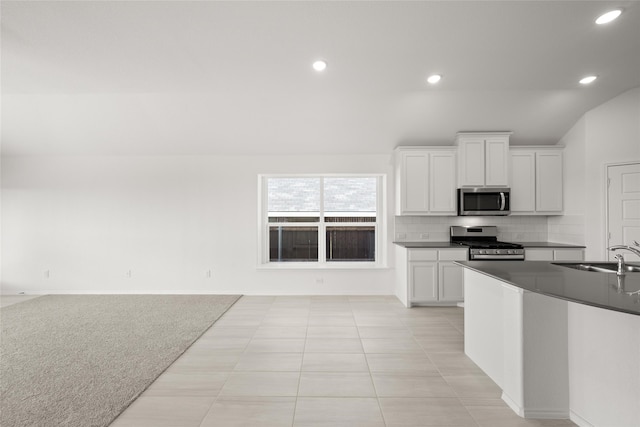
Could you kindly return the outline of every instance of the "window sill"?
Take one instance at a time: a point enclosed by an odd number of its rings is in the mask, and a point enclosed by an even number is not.
[[[319,264],[315,262],[308,263],[306,262],[288,262],[286,263],[272,263],[258,264],[257,270],[324,270],[384,270],[390,268],[386,265],[373,263],[351,263],[347,262],[341,263],[333,263]]]

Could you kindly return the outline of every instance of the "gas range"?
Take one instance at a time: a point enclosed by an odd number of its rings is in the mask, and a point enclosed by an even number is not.
[[[497,240],[497,227],[493,226],[450,226],[451,243],[469,247],[469,260],[524,260],[524,249],[522,245],[505,242],[501,242]]]

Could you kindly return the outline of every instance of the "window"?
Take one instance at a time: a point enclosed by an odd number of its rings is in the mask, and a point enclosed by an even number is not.
[[[319,265],[371,265],[380,263],[379,240],[381,233],[381,215],[383,178],[377,175],[352,175],[348,176],[263,176],[260,180],[263,200],[260,221],[262,244],[261,263]]]

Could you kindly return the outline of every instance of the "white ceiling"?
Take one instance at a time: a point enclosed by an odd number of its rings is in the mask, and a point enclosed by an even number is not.
[[[121,1],[106,2],[2,1],[1,10],[2,155],[25,154],[236,154],[389,153],[396,145],[451,144],[457,131],[513,131],[513,144],[555,144],[586,111],[640,84],[640,1],[539,1],[317,2]],[[623,6],[623,16],[608,26],[595,26],[594,18],[615,6]],[[330,66],[324,74],[315,73],[310,66],[317,57],[325,57]],[[433,72],[441,73],[444,79],[436,87],[425,84],[425,77]],[[600,76],[593,85],[582,88],[577,79],[592,73]]]

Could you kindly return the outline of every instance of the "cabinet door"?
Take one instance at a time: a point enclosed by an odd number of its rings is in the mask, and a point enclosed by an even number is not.
[[[485,185],[485,145],[484,138],[473,137],[470,137],[459,140],[459,154],[460,158],[459,167],[459,186],[463,187],[468,186],[481,186]]]
[[[416,262],[409,262],[409,278],[410,300],[413,303],[428,302],[434,302],[438,300],[437,267],[437,262],[430,262],[418,261]]]
[[[508,181],[509,149],[508,138],[504,137],[494,137],[492,138],[487,138],[485,142],[485,179],[484,185],[489,186],[508,187]]]
[[[535,210],[535,181],[536,177],[535,164],[535,152],[531,151],[512,151],[510,154],[510,186],[511,190],[510,201],[511,213],[533,213]]]
[[[430,152],[429,169],[429,211],[433,213],[443,214],[456,215],[457,211],[456,206],[456,156],[454,151]]]
[[[464,300],[463,273],[463,267],[455,265],[451,262],[439,262],[439,275],[438,279],[439,293],[439,301],[446,302],[459,302]]]
[[[536,152],[536,209],[538,212],[551,213],[561,213],[563,209],[563,185],[562,162],[562,153],[557,151],[551,151],[547,152],[541,151]]]
[[[428,212],[428,195],[429,155],[425,152],[408,152],[402,154],[401,175],[401,214],[423,214]]]
[[[434,249],[417,248],[415,249],[409,249],[408,254],[408,261],[436,261],[438,258],[438,251]]]
[[[531,248],[533,249],[525,249],[525,261],[554,261],[554,253],[553,249]]]

